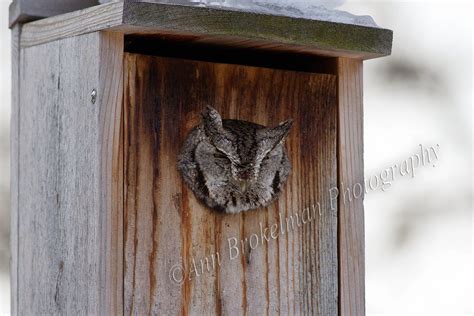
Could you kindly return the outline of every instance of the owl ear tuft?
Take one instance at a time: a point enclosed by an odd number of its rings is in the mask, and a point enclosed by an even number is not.
[[[222,119],[219,113],[212,107],[208,105],[204,111],[202,113],[202,121],[204,125],[206,133],[208,133],[210,137],[211,136],[218,133],[222,132],[223,129],[222,124]]]
[[[215,109],[208,105],[202,113],[202,122],[204,127],[204,131],[206,135],[217,149],[224,153],[230,157],[237,156],[234,154],[233,141],[233,136],[229,132],[224,129],[221,116]]]
[[[266,144],[264,147],[267,152],[272,149],[280,143],[284,141],[287,136],[288,135],[292,125],[292,120],[288,120],[280,123],[278,126],[271,128],[267,128],[259,130],[258,135],[261,140]]]
[[[276,144],[284,140],[288,135],[293,124],[293,120],[290,119],[280,123],[277,127],[271,129],[270,137],[274,139]]]

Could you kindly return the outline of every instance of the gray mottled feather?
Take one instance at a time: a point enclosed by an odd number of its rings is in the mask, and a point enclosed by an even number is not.
[[[291,121],[287,121],[274,128],[268,128],[264,126],[249,122],[237,120],[222,120],[218,112],[209,106],[203,113],[203,121],[191,131],[184,144],[178,159],[178,168],[185,182],[198,198],[210,208],[227,213],[236,213],[267,206],[278,197],[290,173],[291,167],[284,145],[284,140],[291,128]]]

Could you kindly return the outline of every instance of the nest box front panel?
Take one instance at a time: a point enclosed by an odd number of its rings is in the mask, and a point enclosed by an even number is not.
[[[331,205],[329,192],[337,183],[336,136],[337,101],[337,81],[334,75],[216,63],[131,54],[125,54],[124,81],[124,254],[124,301],[126,314],[240,314],[244,311],[251,315],[302,313],[329,315],[337,313],[338,291],[337,240],[337,209]],[[227,161],[228,167],[212,170],[212,182],[206,173],[202,179],[187,183],[178,169],[178,161],[190,133],[202,123],[207,106],[211,106],[225,123],[221,126],[214,112],[210,113],[212,131],[231,126],[228,120],[233,120],[237,133],[230,137],[232,142],[247,142],[251,139],[244,126],[278,127],[281,122],[292,119],[292,126],[287,133],[269,132],[264,134],[283,138],[269,142],[267,153],[279,146],[284,146],[274,156],[286,154],[291,168],[279,167],[281,175],[288,171],[280,193],[266,207],[229,213],[209,206],[196,193],[220,195],[219,184],[232,182],[233,169],[240,175],[244,159],[252,157],[252,147],[264,152],[261,145],[236,146],[237,155],[230,154],[234,149],[226,145],[219,136],[208,142],[201,139],[189,148],[202,147],[204,153],[215,153],[200,159],[199,164],[216,163],[213,159]],[[257,190],[245,181],[255,172],[264,178],[265,167],[260,167],[236,181],[235,190]],[[193,182],[198,187],[206,182],[217,187],[216,191],[192,190]],[[247,197],[227,190],[229,201]],[[255,125],[244,125],[240,121],[250,122]],[[187,162],[193,162],[193,155]]]

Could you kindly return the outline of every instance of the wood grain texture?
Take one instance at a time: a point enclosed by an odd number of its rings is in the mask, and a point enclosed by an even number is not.
[[[338,96],[339,100],[338,123],[339,127],[338,146],[338,165],[339,211],[339,280],[340,309],[341,315],[365,315],[365,299],[364,220],[363,195],[364,181],[363,148],[363,68],[362,61],[340,58],[338,62]],[[358,196],[358,183],[362,189],[362,196],[356,199],[353,195]]]
[[[330,210],[328,190],[337,185],[337,168],[336,153],[337,81],[334,75],[309,73],[130,54],[125,54],[124,105],[125,190],[124,221],[124,302],[125,314],[239,315],[288,314],[338,315],[337,212]],[[286,145],[294,168],[281,198],[269,208],[236,215],[224,215],[211,211],[198,202],[179,176],[176,166],[177,156],[188,132],[200,121],[200,111],[208,104],[214,105],[225,118],[243,119],[266,125],[277,124],[284,119],[293,118],[295,123]],[[230,259],[229,242],[244,240],[255,240],[254,234],[261,236],[261,229],[276,227],[277,238],[259,244],[251,250],[248,242],[238,257]],[[174,282],[170,270],[177,265],[184,268],[184,282]],[[303,210],[319,202],[322,208],[305,212],[313,218],[302,223]],[[206,266],[201,271],[201,260],[205,265],[205,257],[211,262],[209,272]],[[220,263],[212,264],[212,254],[219,253]],[[192,270],[195,262],[199,276]],[[180,281],[180,270],[177,275],[174,280]]]
[[[62,39],[104,30],[122,25],[123,7],[123,3],[111,3],[85,9],[24,24],[25,30],[21,39],[21,47],[28,47],[54,41],[58,39]]]
[[[32,46],[58,39],[100,30],[112,30],[129,34],[145,33],[170,37],[186,37],[189,42],[213,44],[229,47],[256,48],[267,50],[306,53],[328,56],[341,56],[365,59],[389,55],[391,51],[392,31],[386,29],[323,21],[252,13],[240,11],[156,3],[127,0],[123,2],[113,2],[71,13],[29,23],[25,25],[20,44],[25,47]]]
[[[92,6],[98,5],[100,3],[96,0],[63,0],[59,1],[55,0],[15,0],[10,4],[9,13],[9,26],[12,27],[17,23],[22,23],[42,18],[54,16],[74,11]]]
[[[17,176],[19,194],[18,211],[18,229],[12,233],[18,235],[18,274],[17,295],[18,303],[16,314],[79,314],[95,315],[121,312],[121,258],[121,195],[122,181],[120,177],[119,141],[122,88],[121,69],[123,57],[123,37],[114,34],[92,33],[21,50],[21,113],[19,143],[19,172]],[[97,89],[98,97],[95,104],[90,100],[92,89]]]
[[[123,311],[123,189],[124,182],[123,175],[123,107],[123,71],[124,39],[122,34],[116,33],[100,33],[100,59],[98,96],[100,137],[100,174],[101,196],[100,207],[101,223],[103,229],[102,236],[105,248],[97,256],[105,258],[101,273],[101,286],[106,286],[102,292],[101,302],[105,303],[103,311],[108,315],[121,315]]]
[[[17,315],[18,305],[18,237],[18,231],[19,211],[18,207],[19,197],[19,147],[20,119],[20,65],[19,61],[20,55],[20,48],[19,43],[20,39],[21,27],[22,26],[18,25],[12,28],[11,39],[11,62],[12,77],[11,110],[10,133],[11,137],[10,148],[10,203],[10,228],[10,249],[11,253],[10,270],[11,302],[11,315]]]

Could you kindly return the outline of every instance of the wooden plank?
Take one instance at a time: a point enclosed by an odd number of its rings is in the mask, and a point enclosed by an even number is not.
[[[23,26],[29,29],[21,39],[21,47],[27,47],[50,42],[60,39],[67,38],[104,30],[122,25],[123,3],[110,3],[81,10],[58,16],[27,23]]]
[[[301,314],[338,315],[337,212],[330,209],[328,190],[337,185],[336,147],[337,83],[335,75],[309,73],[130,54],[125,54],[125,126],[124,131],[125,165],[124,280],[125,314],[202,315],[216,314],[221,315]],[[199,122],[201,110],[208,104],[215,106],[225,118],[243,119],[266,125],[275,125],[286,118],[293,118],[295,123],[287,143],[293,170],[284,192],[278,201],[266,209],[233,215],[225,215],[211,211],[198,202],[182,180],[176,168],[177,156],[188,132]],[[260,225],[264,228],[277,227],[276,238],[265,241],[250,252],[248,244],[244,248],[245,254],[231,260],[228,243],[248,239],[254,234],[261,236]],[[296,213],[301,217],[303,210],[319,202],[322,212],[311,210],[312,220],[297,227]],[[202,273],[200,262],[206,258],[210,261],[217,252],[221,261]],[[186,277],[182,283],[173,281],[171,271],[177,273],[176,281],[180,281],[181,270],[175,267],[184,267]],[[191,272],[194,259],[200,275]],[[295,220],[295,230],[291,229],[291,220]]]
[[[391,51],[392,31],[379,28],[324,21],[252,13],[232,10],[155,3],[127,0],[123,2],[113,2],[71,13],[29,23],[25,25],[20,44],[25,47],[32,46],[58,39],[100,30],[108,29],[129,34],[145,33],[171,37],[184,37],[191,42],[213,44],[229,47],[254,48],[265,50],[306,53],[328,56],[342,56],[365,59],[389,55]]]
[[[363,68],[362,61],[353,60],[344,58],[338,58],[338,72],[339,120],[338,153],[339,222],[339,275],[340,315],[365,315],[365,287],[364,232],[364,216],[363,199],[364,189],[363,140]],[[360,197],[358,191],[362,190]]]
[[[104,249],[98,256],[103,257],[105,252],[105,261],[100,275],[106,279],[100,282],[105,285],[105,290],[101,292],[103,296],[101,301],[105,303],[105,315],[123,315],[123,140],[123,120],[122,116],[123,94],[123,64],[124,38],[122,34],[116,33],[100,33],[100,59],[98,99],[98,106],[100,106],[99,122],[100,126],[101,188],[102,193],[101,200],[101,223],[104,227],[103,235]]]
[[[63,0],[59,1],[55,0],[15,0],[10,4],[9,11],[9,25],[11,29],[15,24],[28,22],[40,18],[50,17],[74,11],[92,6],[98,5],[100,3],[96,0]]]
[[[19,60],[20,56],[20,48],[19,43],[20,39],[21,27],[22,26],[18,25],[12,28],[11,39],[11,59],[12,79],[11,110],[10,133],[11,137],[10,156],[11,173],[10,182],[10,216],[11,220],[10,225],[11,230],[10,235],[10,241],[11,261],[10,265],[11,295],[11,315],[17,315],[18,307],[18,229],[19,211],[18,207],[19,195],[19,159],[20,111],[20,64]]]
[[[21,113],[19,145],[19,172],[18,271],[18,314],[81,314],[98,315],[116,311],[111,304],[121,304],[115,292],[120,292],[121,267],[120,230],[121,209],[119,201],[114,204],[110,200],[121,197],[118,189],[120,162],[118,157],[121,97],[122,93],[121,66],[123,43],[117,35],[93,33],[49,43],[21,50]],[[98,97],[94,105],[91,99],[92,90],[97,89]]]

